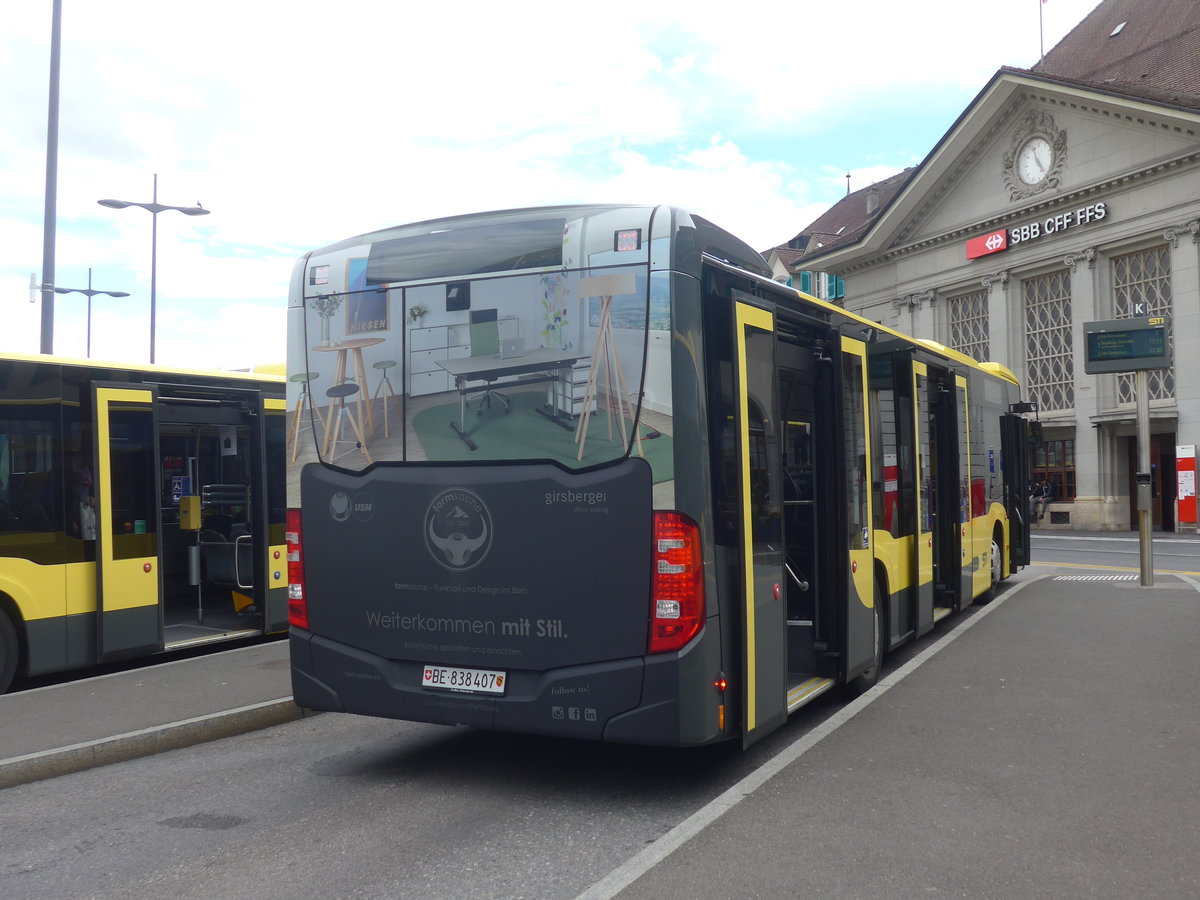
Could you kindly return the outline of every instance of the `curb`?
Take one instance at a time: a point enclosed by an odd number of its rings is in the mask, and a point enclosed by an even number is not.
[[[179,721],[110,737],[29,754],[0,761],[0,789],[116,763],[286,723],[304,717],[306,713],[289,697]]]

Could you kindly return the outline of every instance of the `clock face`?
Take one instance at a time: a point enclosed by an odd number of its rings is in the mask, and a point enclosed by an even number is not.
[[[1031,186],[1040,184],[1048,175],[1053,163],[1053,151],[1051,145],[1044,137],[1034,137],[1025,143],[1018,152],[1016,163],[1016,173],[1023,183]]]

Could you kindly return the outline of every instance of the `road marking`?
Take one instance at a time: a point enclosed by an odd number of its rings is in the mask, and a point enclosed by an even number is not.
[[[1137,579],[1137,576],[1131,573],[1112,573],[1108,574],[1085,574],[1063,575],[1051,576],[1054,581],[1067,581],[1076,582],[1083,581],[1096,582],[1100,581],[1109,582],[1132,582]]]
[[[1021,590],[1051,576],[1046,575],[1015,584],[998,594],[995,600],[961,623],[952,631],[879,682],[875,687],[848,704],[676,826],[578,896],[578,900],[608,900],[648,872],[788,766],[893,688]]]
[[[1076,535],[1064,533],[1050,533],[1032,532],[1030,537],[1040,540],[1046,540],[1057,541],[1061,540],[1118,542],[1139,543],[1141,537],[1113,537],[1090,535]],[[1181,537],[1154,537],[1155,546],[1159,546],[1175,544],[1193,544],[1200,543],[1200,539]]]
[[[1051,561],[1039,561],[1030,564],[1029,568],[1075,568],[1122,572],[1140,572],[1140,567],[1128,567]],[[1154,568],[1154,574],[1161,574],[1174,575],[1182,577],[1189,576],[1195,576],[1200,577],[1200,572],[1184,570],[1171,570]]]
[[[1086,547],[1070,548],[1063,548],[1059,547],[1056,552],[1068,552],[1080,554],[1111,554],[1115,552],[1128,553],[1130,551],[1115,551],[1111,549]],[[1178,551],[1167,553],[1161,546],[1155,548],[1155,553],[1159,555],[1164,555],[1175,556],[1184,555],[1182,551]],[[1051,552],[1048,547],[1047,552]],[[1187,555],[1191,555],[1190,551]]]

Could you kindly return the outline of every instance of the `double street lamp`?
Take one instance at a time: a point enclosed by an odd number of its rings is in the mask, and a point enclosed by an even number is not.
[[[126,201],[113,199],[103,199],[98,201],[99,205],[115,209],[122,209],[132,206],[148,210],[152,215],[152,249],[151,272],[150,313],[150,363],[155,363],[156,303],[156,256],[157,234],[157,215],[161,212],[171,210],[177,211],[189,216],[199,216],[208,215],[210,211],[200,206],[186,207],[166,205],[157,203],[157,174],[154,174],[153,202],[147,203]]]
[[[75,289],[63,287],[55,287],[54,291],[61,294],[76,293],[85,294],[88,299],[86,356],[90,359],[91,331],[91,317],[92,297],[96,295],[105,295],[118,298],[131,296],[126,292],[97,290],[92,288],[92,269],[88,268],[88,289]]]

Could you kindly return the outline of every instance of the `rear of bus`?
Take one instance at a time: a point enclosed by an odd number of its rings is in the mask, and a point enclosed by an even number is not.
[[[296,264],[289,306],[289,520],[293,689],[301,707],[528,733],[667,745],[704,743],[727,736],[718,681],[724,660],[700,526],[709,514],[697,280],[672,269],[697,267],[706,234],[723,234],[700,220],[663,207],[577,207],[506,212],[426,222],[358,237],[310,254]],[[672,328],[673,294],[688,296],[687,326]],[[737,253],[762,261],[738,241]]]

